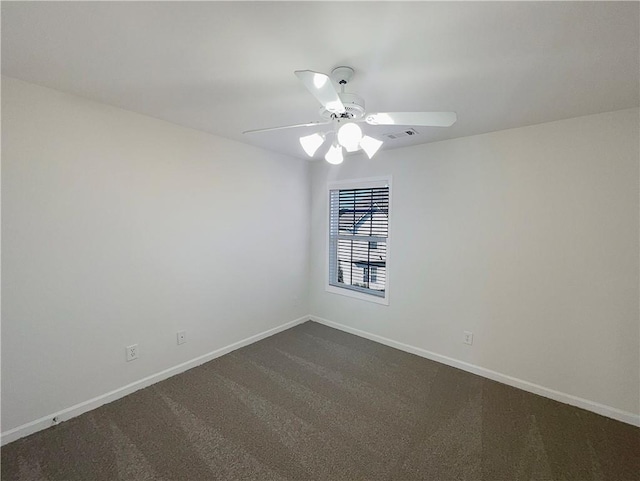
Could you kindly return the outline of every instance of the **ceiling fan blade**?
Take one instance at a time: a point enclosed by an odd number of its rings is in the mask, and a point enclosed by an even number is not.
[[[300,79],[309,91],[320,103],[326,110],[332,113],[339,114],[345,113],[346,110],[340,98],[329,77],[325,74],[308,70],[294,71],[296,76]]]
[[[375,113],[367,115],[365,121],[371,125],[406,125],[421,126],[444,127],[448,127],[454,124],[458,118],[456,112],[388,112],[386,113]]]
[[[243,132],[243,134],[247,134],[254,133],[270,131],[281,130],[293,128],[306,127],[330,124],[330,121],[315,121],[301,124],[290,125],[260,129],[248,130]]]

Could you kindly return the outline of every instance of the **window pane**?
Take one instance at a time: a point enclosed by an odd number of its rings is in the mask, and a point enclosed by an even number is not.
[[[343,190],[339,191],[339,233],[343,235],[369,236],[384,237],[388,237],[388,207],[389,203],[388,188],[374,188],[373,189]]]
[[[339,239],[337,243],[337,256],[338,270],[337,283],[342,284],[365,288],[383,292],[385,288],[386,272],[386,243],[379,242],[376,251],[372,252],[369,248],[369,243],[356,240],[349,240]],[[372,273],[371,268],[375,268],[375,274]]]

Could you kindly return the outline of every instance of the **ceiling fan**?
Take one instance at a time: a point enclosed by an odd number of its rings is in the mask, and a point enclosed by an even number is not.
[[[364,134],[358,123],[365,122],[370,125],[403,125],[437,127],[449,127],[457,121],[456,112],[388,112],[366,113],[364,99],[355,94],[344,92],[345,87],[353,76],[354,71],[351,67],[342,66],[334,69],[330,77],[325,74],[308,70],[301,70],[293,72],[322,106],[319,113],[323,120],[299,124],[245,131],[243,134],[312,126],[331,125],[330,130],[300,137],[300,142],[305,152],[312,157],[329,136],[333,135],[332,143],[324,157],[329,163],[338,164],[343,161],[343,147],[348,153],[362,149],[371,159],[383,144],[381,140]],[[338,93],[331,80],[340,86],[342,92]]]

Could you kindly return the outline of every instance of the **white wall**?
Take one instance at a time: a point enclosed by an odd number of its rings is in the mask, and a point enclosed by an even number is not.
[[[636,415],[640,412],[639,233],[639,130],[638,109],[590,116],[378,153],[371,162],[361,157],[348,158],[337,168],[320,162],[312,167],[311,264],[310,302],[312,314],[343,325],[400,342]],[[329,181],[385,175],[393,175],[391,226],[390,305],[385,306],[324,292],[327,209],[326,185]],[[474,346],[462,344],[463,329],[474,332]]]
[[[309,203],[307,163],[91,101],[8,78],[2,78],[2,432],[27,423],[307,314]],[[125,363],[125,346],[139,343],[140,359]],[[180,329],[187,329],[188,343],[177,347],[175,333]]]

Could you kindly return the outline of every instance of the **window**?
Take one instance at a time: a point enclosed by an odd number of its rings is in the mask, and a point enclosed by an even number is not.
[[[390,186],[389,179],[379,180],[333,184],[329,186],[330,221],[329,226],[329,268],[328,291],[388,304],[388,271]]]
[[[373,284],[377,282],[377,267],[375,266],[369,266],[371,267],[366,267],[364,268],[363,279],[363,283],[369,283]]]

